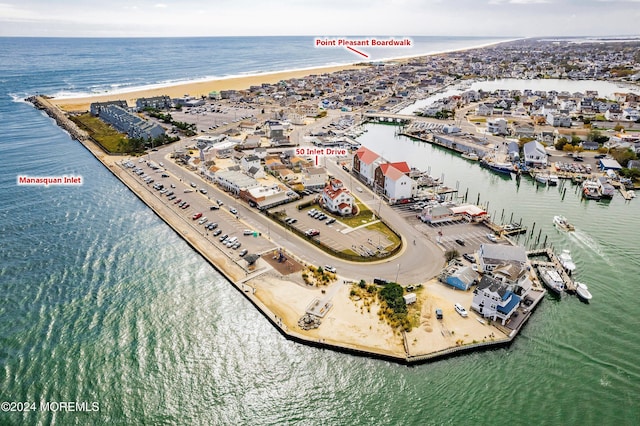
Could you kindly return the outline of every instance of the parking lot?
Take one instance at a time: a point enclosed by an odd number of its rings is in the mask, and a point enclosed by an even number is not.
[[[145,161],[137,161],[125,166],[129,172],[146,184],[148,190],[165,203],[178,214],[198,232],[206,237],[216,247],[238,262],[248,253],[261,253],[274,248],[273,243],[263,238],[259,238],[258,231],[248,228],[246,224],[239,220],[235,204],[227,201],[219,205],[216,199],[217,188],[200,186],[193,182],[183,182],[173,176],[166,170],[162,168],[153,168]],[[220,239],[223,235],[228,235],[225,240]],[[236,209],[236,213],[231,212]]]

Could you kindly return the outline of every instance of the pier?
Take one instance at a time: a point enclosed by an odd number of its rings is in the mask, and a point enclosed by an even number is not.
[[[542,248],[544,249],[539,249],[527,251],[527,255],[530,259],[531,264],[536,267],[543,266],[552,267],[558,271],[565,285],[567,292],[575,293],[576,289],[575,283],[566,271],[553,251],[549,248]],[[531,257],[538,257],[541,256],[545,256],[549,260],[545,261],[531,259]]]

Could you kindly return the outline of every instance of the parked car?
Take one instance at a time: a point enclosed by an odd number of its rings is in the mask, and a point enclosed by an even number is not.
[[[323,268],[325,271],[333,273],[336,273],[336,268],[332,266],[328,265],[325,265]]]
[[[496,243],[497,241],[497,239],[495,235],[491,233],[488,233],[486,236],[486,238],[492,242]]]
[[[192,220],[196,220],[200,218],[201,216],[202,218],[202,213],[197,213],[192,216]]]
[[[235,215],[238,214],[238,213],[237,209],[236,209],[232,207],[230,207],[229,210],[231,213]]]
[[[465,259],[472,263],[475,263],[476,259],[475,258],[472,254],[466,253],[464,254],[463,255],[464,259]]]
[[[240,251],[239,254],[240,257],[244,257],[248,252],[248,250],[246,249],[244,249]]]
[[[467,317],[468,315],[467,311],[466,310],[463,306],[458,303],[456,303],[455,302],[454,307],[457,313],[463,317]]]
[[[459,238],[455,240],[456,243],[462,246],[466,245],[465,244],[465,240],[460,238]]]

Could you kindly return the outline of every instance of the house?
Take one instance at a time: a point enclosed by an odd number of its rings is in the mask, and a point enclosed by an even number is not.
[[[154,139],[166,134],[164,128],[157,124],[146,120],[114,103],[104,106],[97,106],[96,109],[101,120],[112,126],[120,132],[127,134],[129,138],[137,138],[147,140]]]
[[[379,165],[374,172],[374,187],[378,190],[382,191],[388,198],[392,204],[397,200],[408,199],[412,198],[416,190],[417,186],[416,182],[409,177],[410,168],[406,162],[398,162],[394,163],[384,163]]]
[[[524,160],[526,165],[532,167],[546,167],[548,159],[546,151],[544,147],[540,142],[536,141],[532,141],[527,143],[523,145]]]
[[[302,182],[305,188],[322,188],[326,185],[327,177],[326,169],[322,167],[308,167],[303,169],[302,176]]]
[[[110,105],[115,105],[120,107],[124,109],[128,109],[128,105],[126,101],[122,100],[114,100],[116,101],[96,102],[90,104],[90,111],[91,115],[95,116],[99,116],[101,109],[105,108]]]
[[[480,103],[476,108],[476,112],[475,110],[476,115],[481,116],[489,116],[493,114],[494,107],[493,103]]]
[[[445,283],[453,287],[464,291],[468,290],[471,286],[478,278],[478,274],[469,266],[466,266],[455,270],[445,276]]]
[[[500,320],[503,326],[514,313],[520,304],[521,298],[509,289],[507,285],[487,275],[484,275],[475,289],[472,301],[471,308],[481,314],[484,318],[488,318],[494,321]]]
[[[518,143],[514,141],[508,143],[507,148],[507,152],[511,161],[516,162],[520,161],[520,147]]]
[[[550,125],[556,127],[567,127],[567,128],[571,127],[571,119],[568,115],[551,112],[546,115],[546,122]]]
[[[505,135],[510,134],[507,125],[507,120],[500,118],[497,119],[493,120],[487,120],[487,132],[496,135]]]
[[[374,180],[374,173],[377,166],[383,159],[376,153],[363,146],[361,146],[356,152],[353,159],[353,169],[358,175],[359,179],[370,185]]]
[[[331,179],[323,190],[322,194],[321,203],[325,209],[337,214],[344,215],[352,214],[354,208],[355,202],[354,198],[351,194],[348,189],[344,187],[342,182],[337,179]]]
[[[526,252],[524,248],[520,246],[516,246],[497,244],[481,244],[478,253],[479,264],[479,269],[484,272],[491,272],[497,268],[500,267],[511,264],[516,266],[521,271],[525,269],[527,260]]]
[[[239,195],[241,191],[246,191],[252,188],[256,188],[260,186],[257,180],[239,171],[229,170],[222,170],[217,172],[216,172],[214,176],[216,183],[226,191],[236,195]]]

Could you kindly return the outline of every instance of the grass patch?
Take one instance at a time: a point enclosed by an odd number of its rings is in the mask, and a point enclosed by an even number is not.
[[[81,128],[89,133],[95,141],[99,143],[104,149],[110,152],[125,152],[129,151],[129,139],[123,134],[117,131],[112,127],[102,121],[97,117],[95,117],[88,113],[80,115],[71,115],[69,118]]]
[[[350,227],[357,227],[370,222],[377,220],[372,211],[358,200],[356,200],[356,205],[357,203],[359,213],[357,215],[349,217],[339,217],[339,221]]]
[[[389,252],[401,244],[401,240],[399,236],[394,233],[388,226],[381,222],[377,222],[366,226],[366,229],[372,230],[380,233],[386,236],[386,237],[391,242],[391,246],[387,248]]]

